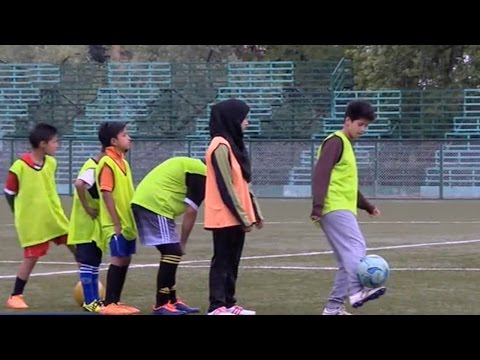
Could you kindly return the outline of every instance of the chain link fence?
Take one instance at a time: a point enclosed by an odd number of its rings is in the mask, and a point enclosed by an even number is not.
[[[480,199],[480,141],[426,141],[391,140],[387,141],[357,141],[355,146],[361,191],[368,197],[390,199],[452,199],[456,198],[473,199]],[[253,140],[247,142],[251,159],[253,174],[252,186],[257,196],[285,198],[311,197],[311,178],[319,141],[269,141]],[[191,156],[203,159],[208,141],[188,141],[149,139],[135,139],[133,147],[127,155],[136,185],[152,168],[172,156]],[[100,150],[99,142],[94,139],[62,139],[60,147],[56,155],[58,164],[57,175],[57,186],[61,194],[72,194],[72,183],[84,161]],[[10,165],[22,153],[29,151],[28,139],[24,138],[0,140],[2,155],[0,159],[2,180],[6,177]]]

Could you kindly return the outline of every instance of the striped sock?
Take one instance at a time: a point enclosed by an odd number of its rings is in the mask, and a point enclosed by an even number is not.
[[[92,290],[96,300],[102,300],[100,299],[99,288],[99,267],[93,267],[92,265]]]
[[[93,281],[93,267],[89,265],[85,264],[81,264],[80,267],[80,282],[81,280],[84,296],[84,302],[85,304],[89,304],[95,300],[97,299],[94,294],[92,285]]]

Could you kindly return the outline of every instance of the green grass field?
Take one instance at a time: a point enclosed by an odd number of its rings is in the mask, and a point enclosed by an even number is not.
[[[379,314],[480,314],[477,302],[480,276],[480,221],[478,217],[478,201],[378,201],[383,216],[374,220],[362,213],[359,219],[371,253],[376,253],[386,258],[392,270],[387,293],[384,297],[366,304],[353,312],[360,315]],[[310,200],[287,200],[259,199],[266,219],[266,228],[248,233],[237,286],[237,298],[243,306],[257,310],[259,315],[316,315],[321,313],[333,280],[335,263],[322,232],[309,222]],[[82,314],[81,310],[73,300],[73,289],[78,279],[75,263],[65,248],[52,246],[50,253],[39,262],[26,288],[25,297],[31,309],[20,313],[47,313]],[[179,296],[193,306],[199,306],[204,314],[208,305],[208,266],[212,252],[211,235],[198,224],[192,234],[183,263],[178,271],[177,284]],[[138,254],[134,257],[124,289],[122,301],[140,308],[143,314],[149,314],[154,301],[156,273],[159,257],[156,249],[143,247],[138,243]],[[13,218],[3,200],[0,205],[0,240],[2,247],[0,254],[0,301],[4,302],[11,292],[17,268],[22,256],[13,225]],[[4,308],[2,303],[0,314],[19,313]],[[65,210],[70,211],[70,198],[64,198]],[[197,221],[204,220],[201,213]],[[103,270],[100,278],[106,278]]]

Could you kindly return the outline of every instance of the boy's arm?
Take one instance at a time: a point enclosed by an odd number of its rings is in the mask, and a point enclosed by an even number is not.
[[[368,201],[363,195],[360,191],[358,191],[357,202],[357,206],[358,208],[366,211],[370,214],[372,214],[375,208],[375,206]]]
[[[187,242],[196,220],[197,214],[197,210],[192,207],[189,204],[183,216],[181,235],[180,244],[183,255],[186,255],[186,250],[185,252]]]
[[[114,230],[116,235],[121,235],[122,229],[120,220],[116,210],[115,203],[112,193],[114,186],[114,177],[112,169],[106,164],[100,171],[99,178],[99,187],[101,191],[108,212],[112,220],[114,226]]]
[[[102,191],[102,195],[104,199],[106,207],[113,222],[115,234],[117,235],[121,235],[122,230],[120,220],[117,213],[115,206],[115,203],[111,192],[109,191]]]
[[[14,201],[15,197],[18,192],[19,185],[17,175],[14,173],[10,171],[7,176],[6,183],[4,190],[7,202],[9,205],[11,209],[12,213],[14,213]]]
[[[343,149],[343,144],[341,139],[335,136],[323,143],[320,156],[315,166],[312,187],[313,185],[313,199],[311,215],[312,220],[317,221],[321,218],[325,199],[330,181],[332,171],[336,163],[340,160]]]
[[[86,197],[86,192],[88,188],[92,187],[95,181],[94,176],[94,169],[88,169],[80,176],[75,180],[74,185],[77,191],[77,194],[83,208],[88,215],[94,220],[98,215],[98,210],[90,207]]]
[[[187,173],[186,176],[187,193],[184,202],[188,205],[183,216],[182,227],[180,242],[182,252],[185,256],[185,250],[187,242],[196,220],[197,216],[197,212],[205,197],[205,176],[197,174],[193,174]]]

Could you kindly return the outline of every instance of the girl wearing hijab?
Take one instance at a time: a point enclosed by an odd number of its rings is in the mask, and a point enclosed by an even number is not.
[[[243,140],[243,134],[248,125],[247,116],[250,110],[249,106],[244,102],[236,99],[231,99],[217,103],[211,109],[209,127],[211,139],[206,155],[207,174],[206,176],[204,229],[212,231],[214,252],[211,262],[209,278],[209,315],[256,315],[255,311],[245,309],[238,304],[234,296],[239,264],[245,240],[245,233],[251,231],[254,224],[257,229],[263,228],[263,217],[255,198],[250,191],[249,184],[251,180],[251,168],[248,153]]]

